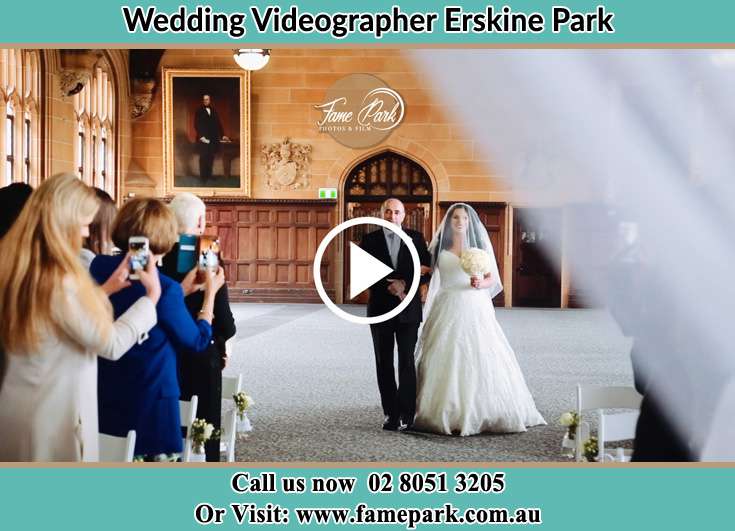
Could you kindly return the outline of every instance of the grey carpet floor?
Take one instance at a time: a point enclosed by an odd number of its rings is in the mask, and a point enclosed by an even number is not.
[[[233,308],[238,326],[235,351],[225,374],[244,374],[245,389],[257,403],[248,414],[255,428],[249,435],[239,437],[235,453],[238,461],[347,461],[564,461],[559,452],[564,429],[556,423],[560,414],[575,407],[575,384],[631,385],[630,341],[622,336],[611,317],[603,310],[498,309],[498,319],[515,351],[539,410],[549,423],[520,434],[486,434],[467,437],[458,437],[419,433],[394,433],[381,430],[382,416],[376,382],[372,344],[368,327],[348,323],[335,316],[322,305],[235,304]]]

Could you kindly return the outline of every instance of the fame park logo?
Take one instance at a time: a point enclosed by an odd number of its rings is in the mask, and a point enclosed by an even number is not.
[[[402,121],[405,113],[405,104],[401,95],[380,79],[370,74],[351,74],[336,81],[328,90],[324,99],[324,103],[313,106],[322,113],[316,124],[320,133],[327,133],[339,143],[351,148],[368,148],[385,140]]]

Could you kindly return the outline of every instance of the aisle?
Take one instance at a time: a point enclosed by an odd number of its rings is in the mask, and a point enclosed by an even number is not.
[[[258,402],[250,415],[256,430],[238,443],[237,460],[246,461],[539,461],[559,460],[559,444],[564,430],[556,422],[560,413],[574,407],[574,387],[577,382],[630,385],[632,380],[629,357],[630,341],[621,336],[615,324],[603,310],[498,310],[498,318],[515,350],[539,409],[549,424],[520,434],[484,435],[462,438],[415,433],[400,433],[381,431],[382,415],[379,402],[369,328],[344,322],[320,305],[235,304],[234,308],[238,329],[236,352],[225,373],[243,372],[247,392]]]

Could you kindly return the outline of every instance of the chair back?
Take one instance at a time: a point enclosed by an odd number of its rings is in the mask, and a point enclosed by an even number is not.
[[[189,462],[191,458],[192,443],[191,436],[191,431],[192,425],[196,417],[196,413],[198,404],[198,395],[193,395],[189,401],[179,401],[181,427],[186,429],[186,435],[183,442],[184,447],[182,457],[182,462]]]
[[[577,411],[580,415],[584,410],[609,409],[639,409],[643,397],[632,387],[620,386],[585,386],[577,384]]]
[[[623,448],[617,448],[615,454],[609,454],[606,448],[606,443],[610,441],[616,441],[631,440],[635,438],[636,427],[639,415],[639,411],[629,411],[621,413],[606,413],[600,409],[599,414],[598,441],[598,461],[602,462],[609,460],[623,462],[630,460],[630,455],[625,452]]]
[[[634,439],[635,435],[636,427],[639,415],[639,411],[629,411],[621,413],[606,413],[600,410],[599,415],[599,425],[598,430],[599,440],[604,441],[618,441]]]
[[[227,462],[234,462],[234,455],[236,439],[237,413],[237,407],[235,406],[223,415],[222,422],[222,433],[220,441],[220,451],[227,453]],[[222,376],[222,399],[232,401],[234,395],[242,390],[242,373],[235,376]]]
[[[222,376],[222,398],[232,400],[233,395],[243,390],[242,389],[242,374],[239,374],[235,376]]]
[[[136,437],[136,430],[130,430],[126,437],[120,437],[99,433],[99,462],[133,462]]]

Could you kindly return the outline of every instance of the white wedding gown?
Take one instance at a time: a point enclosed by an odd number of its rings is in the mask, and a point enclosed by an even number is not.
[[[445,250],[440,253],[437,265],[440,275],[440,284],[423,327],[417,370],[417,413],[414,425],[419,430],[448,434],[470,435],[485,432],[523,432],[529,426],[546,424],[536,408],[512,349],[496,319],[494,307],[487,291],[470,287],[470,278],[461,268],[459,258],[453,253]]]

